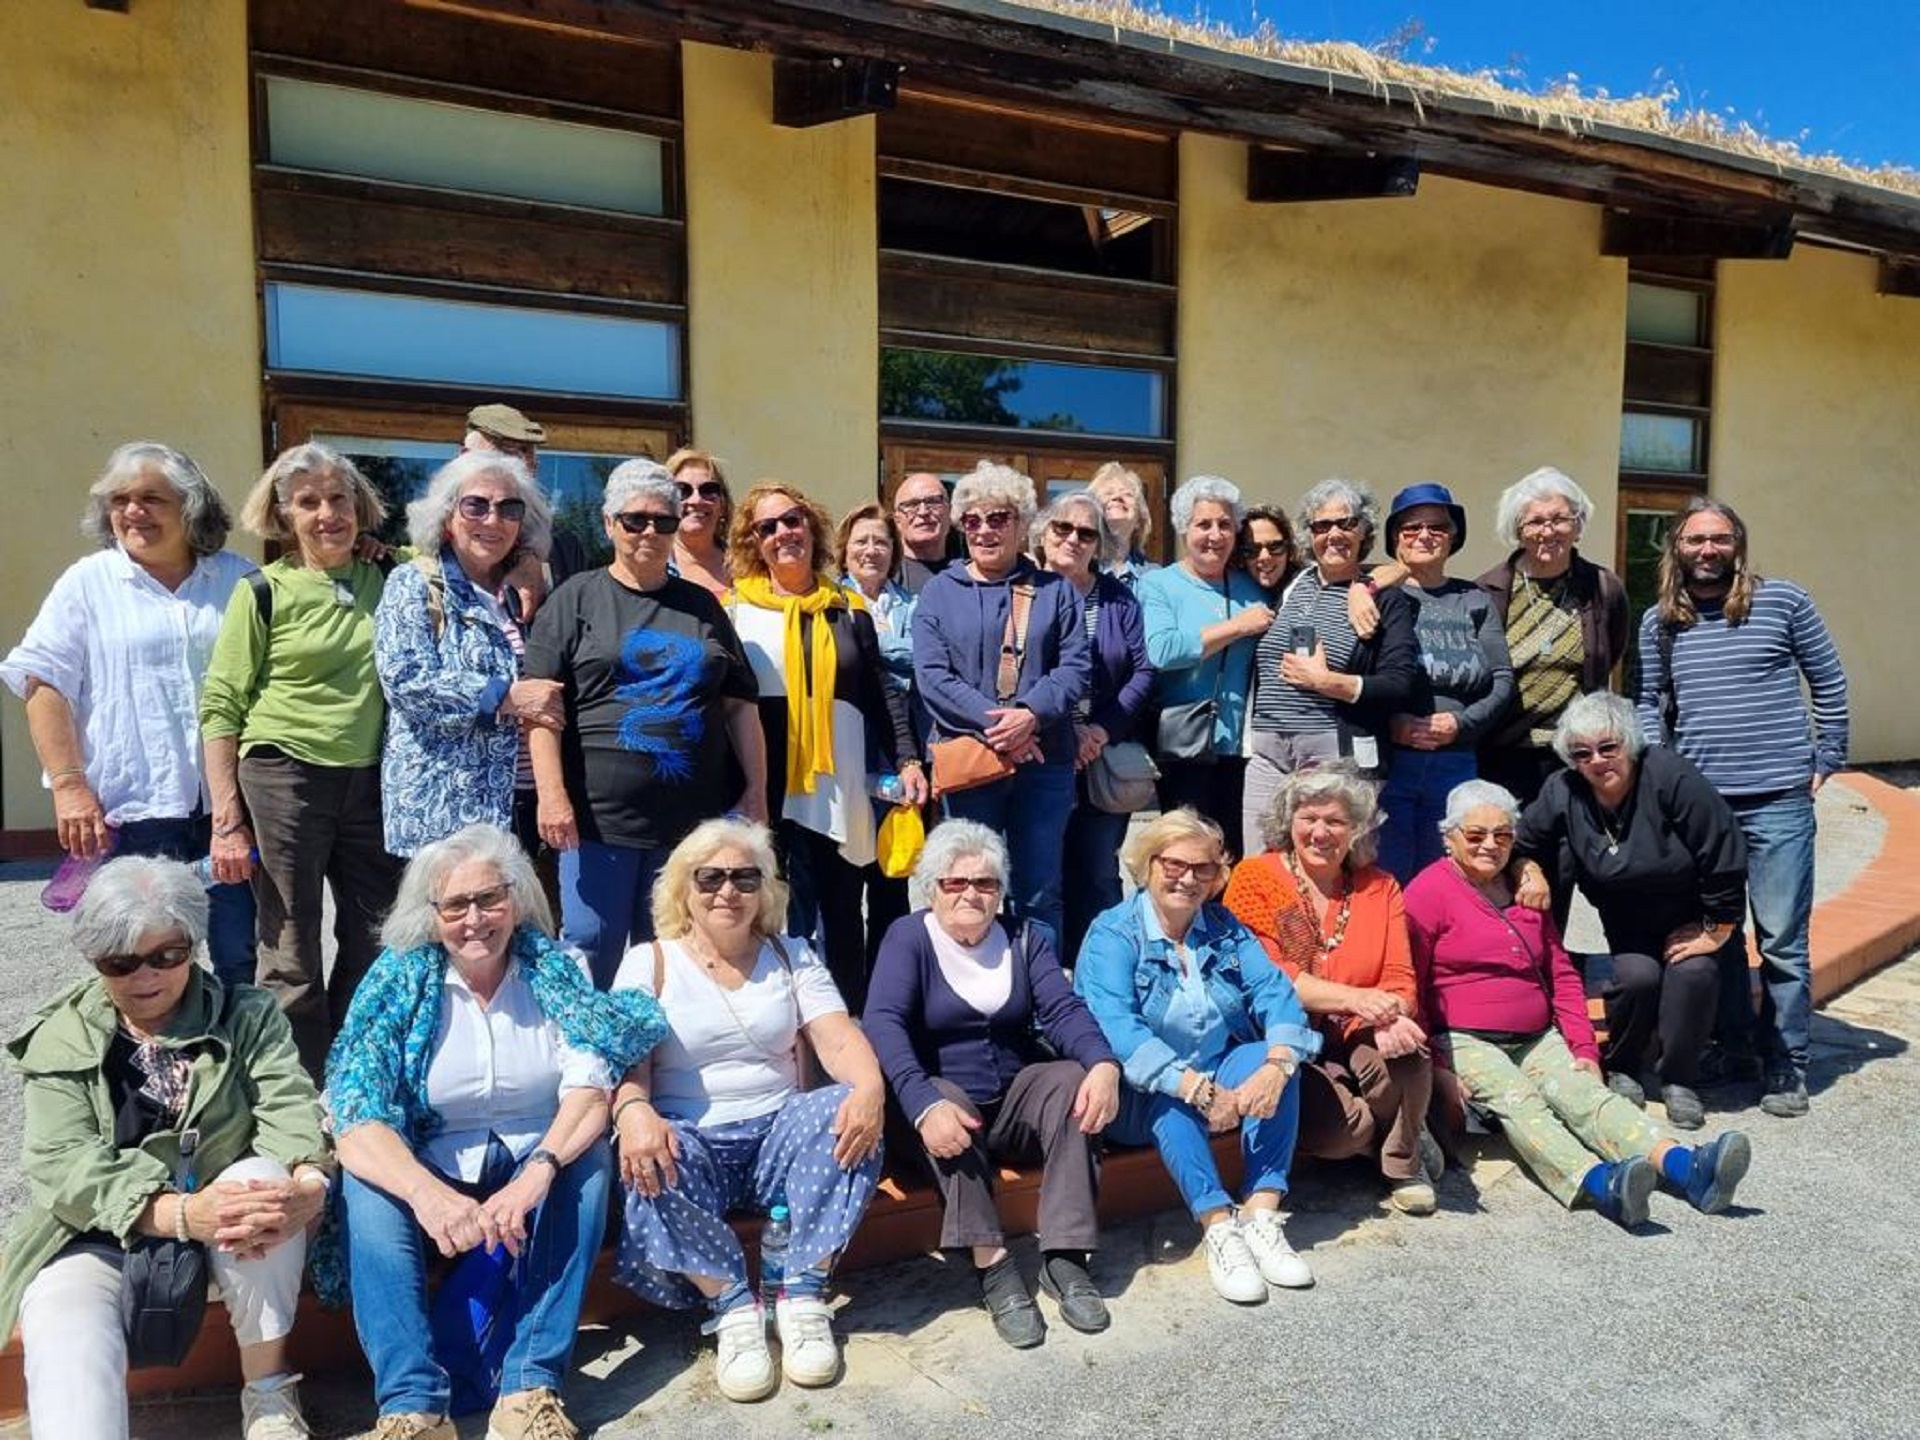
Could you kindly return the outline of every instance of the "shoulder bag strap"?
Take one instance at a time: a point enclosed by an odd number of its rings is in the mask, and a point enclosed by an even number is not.
[[[1010,590],[1010,605],[996,678],[996,697],[1002,701],[1012,701],[1018,688],[1019,673],[1026,645],[1030,612],[1034,594],[1033,585],[1024,582],[1013,585]]]

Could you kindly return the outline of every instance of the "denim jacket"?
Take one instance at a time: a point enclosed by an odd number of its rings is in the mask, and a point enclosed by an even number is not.
[[[1224,1056],[1197,1053],[1196,1038],[1164,1027],[1181,976],[1174,945],[1165,935],[1145,893],[1141,892],[1096,916],[1082,945],[1075,972],[1075,989],[1084,997],[1122,1065],[1127,1082],[1143,1091],[1176,1094],[1185,1068],[1210,1072]],[[1319,1055],[1322,1042],[1287,976],[1270,960],[1256,937],[1222,905],[1210,902],[1201,908],[1185,938],[1234,1044],[1263,1040],[1269,1045],[1287,1045],[1302,1063]]]
[[[436,638],[428,609],[428,579],[415,563],[400,565],[390,575],[375,618],[374,659],[389,710],[381,768],[386,849],[403,858],[468,823],[485,821],[506,829],[511,825],[519,736],[518,725],[495,714],[519,672],[509,637],[450,552],[442,551],[445,626]]]

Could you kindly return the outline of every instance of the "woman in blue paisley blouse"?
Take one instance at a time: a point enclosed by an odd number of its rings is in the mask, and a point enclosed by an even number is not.
[[[427,1265],[433,1251],[449,1258],[502,1247],[516,1260],[495,1314],[510,1327],[489,1434],[571,1435],[558,1393],[569,1366],[582,1299],[605,1228],[611,1157],[606,1141],[609,1088],[664,1036],[665,1022],[653,998],[637,990],[611,996],[595,991],[579,959],[553,943],[550,911],[525,853],[504,830],[478,823],[422,847],[407,869],[382,937],[386,947],[362,982],[327,1063],[327,1093],[341,1164],[354,1323],[375,1377],[381,1435],[454,1440],[449,1416],[456,1374],[487,1384],[440,1340],[429,1316]],[[456,1270],[445,1283],[457,1291],[471,1280]]]
[[[401,858],[469,823],[484,821],[514,831],[530,851],[537,847],[533,782],[522,726],[562,724],[561,688],[557,681],[520,678],[526,617],[505,577],[512,557],[522,550],[544,556],[551,537],[551,509],[541,488],[519,460],[498,451],[465,452],[437,471],[423,497],[408,507],[409,529],[417,557],[392,572],[376,615],[374,656],[389,710],[381,765],[386,848]]]

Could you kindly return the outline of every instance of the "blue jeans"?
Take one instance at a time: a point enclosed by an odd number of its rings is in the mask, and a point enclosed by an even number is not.
[[[1123,1085],[1119,1115],[1105,1134],[1121,1144],[1155,1143],[1190,1211],[1196,1216],[1232,1205],[1210,1148],[1210,1138],[1204,1118],[1192,1107],[1171,1096]],[[1283,1195],[1289,1190],[1289,1170],[1299,1129],[1300,1085],[1298,1071],[1288,1081],[1274,1114],[1266,1120],[1247,1119],[1241,1122],[1241,1142],[1244,1161],[1243,1195],[1266,1189]],[[1242,1044],[1229,1051],[1213,1075],[1219,1085],[1230,1088],[1243,1083],[1265,1061],[1270,1048],[1264,1040]]]
[[[379,1413],[447,1414],[451,1395],[449,1376],[432,1351],[426,1266],[432,1247],[407,1204],[343,1171],[343,1193],[354,1323],[374,1375]],[[604,1234],[611,1168],[611,1148],[597,1143],[557,1175],[546,1199],[533,1214],[514,1297],[513,1335],[500,1380],[502,1395],[541,1386],[561,1392],[568,1372],[586,1287]],[[498,1190],[514,1173],[510,1160],[506,1165],[489,1164],[476,1187],[457,1187],[482,1195]]]
[[[1413,877],[1445,852],[1440,827],[1450,790],[1477,775],[1477,757],[1471,750],[1426,751],[1395,746],[1390,753],[1390,761],[1380,799],[1385,816],[1378,833],[1379,864],[1405,886]]]
[[[208,950],[212,968],[225,985],[256,982],[256,909],[250,882],[209,885]],[[211,839],[211,819],[203,813],[187,817],[133,821],[118,827],[117,854],[165,857],[190,865],[208,857]]]
[[[1063,856],[1067,826],[1073,809],[1075,773],[1071,763],[1022,764],[1012,777],[944,798],[947,817],[975,820],[1005,836],[1012,872],[1009,898],[1014,918],[1046,923],[1056,939],[1062,934],[1064,915],[1062,896]]]
[[[1064,929],[1060,933],[1060,963],[1071,968],[1088,927],[1097,915],[1119,903],[1123,896],[1118,853],[1124,843],[1131,816],[1100,811],[1087,797],[1084,775],[1076,778],[1076,801],[1064,837],[1063,894]]]
[[[654,879],[670,851],[663,849],[641,849],[584,841],[577,848],[559,853],[562,939],[588,956],[594,985],[602,990],[610,989],[628,945],[652,940],[651,896]]]
[[[1754,1032],[1744,943],[1730,943],[1722,951],[1733,974],[1723,974],[1721,1018],[1729,1048],[1754,1050],[1770,1063],[1789,1061],[1804,1074],[1808,1061],[1812,1004],[1809,931],[1813,902],[1816,826],[1814,799],[1806,788],[1755,796],[1728,798],[1748,846],[1748,893],[1756,945],[1761,958],[1762,989],[1757,1044],[1743,1044]]]

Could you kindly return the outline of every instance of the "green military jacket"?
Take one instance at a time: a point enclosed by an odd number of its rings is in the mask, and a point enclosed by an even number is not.
[[[223,1018],[223,985],[197,965],[163,1043],[193,1053],[182,1129],[155,1132],[136,1148],[120,1149],[113,1142],[114,1114],[102,1067],[118,1018],[102,980],[90,976],[49,1003],[6,1045],[7,1055],[24,1080],[25,1124],[23,1164],[30,1186],[30,1205],[12,1226],[0,1257],[0,1336],[10,1335],[27,1282],[77,1235],[100,1230],[127,1240],[153,1194],[174,1187],[184,1130],[199,1131],[193,1169],[201,1185],[249,1154],[270,1158],[290,1168],[301,1162],[329,1163],[317,1092],[300,1063],[288,1024],[268,992],[243,985]]]

